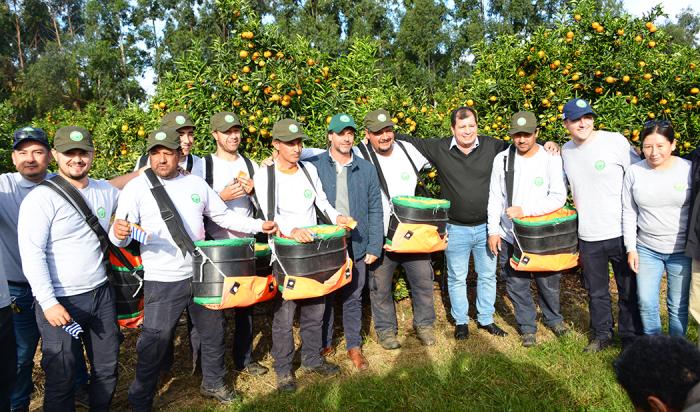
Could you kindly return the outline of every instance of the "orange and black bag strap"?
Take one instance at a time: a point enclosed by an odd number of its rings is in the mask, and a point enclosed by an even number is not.
[[[100,243],[103,253],[111,252],[120,262],[120,263],[130,271],[134,277],[141,281],[143,280],[143,270],[135,268],[119,248],[112,244],[107,233],[100,224],[98,218],[93,214],[82,195],[69,183],[59,174],[49,179],[43,181],[41,185],[48,187],[58,194],[74,207],[74,208],[84,219],[86,223],[96,235]]]

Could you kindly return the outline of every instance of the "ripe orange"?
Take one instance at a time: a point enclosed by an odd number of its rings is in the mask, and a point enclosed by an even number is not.
[[[249,53],[247,50],[241,50],[239,53],[239,57],[244,59],[248,57]]]
[[[611,76],[607,76],[605,79],[606,83],[611,84],[616,82],[616,80],[615,78]]]
[[[630,76],[626,75],[625,74],[622,78],[623,82],[626,83],[630,81]]]
[[[690,89],[690,93],[693,95],[698,95],[696,94],[700,93],[700,89],[698,87],[694,87]]]

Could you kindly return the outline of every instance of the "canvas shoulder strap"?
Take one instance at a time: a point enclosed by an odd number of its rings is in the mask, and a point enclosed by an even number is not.
[[[147,154],[139,157],[137,164],[137,168],[139,169],[145,166],[147,166],[146,165],[148,161],[148,156]]]
[[[159,208],[160,213],[163,220],[176,245],[178,245],[184,256],[187,251],[193,256],[199,256],[200,254],[193,242],[185,230],[183,221],[161,182],[151,169],[146,169],[144,173],[147,177],[151,185],[151,191]]]
[[[418,169],[413,161],[406,148],[403,142],[399,141],[400,140],[395,140],[395,142],[402,150],[406,156],[413,169],[419,183],[418,187],[418,191],[425,197],[430,197],[428,193],[424,182],[420,174]]]
[[[193,158],[192,154],[188,154],[186,158],[186,168],[187,172],[191,172],[193,168]]]
[[[212,154],[208,154],[208,155],[204,157],[205,167],[205,180],[207,184],[211,187],[213,187],[213,159]]]
[[[364,158],[369,161],[374,165],[378,175],[380,183],[380,187],[386,198],[390,200],[391,198],[388,191],[388,186],[384,175],[375,152],[369,145],[369,147],[363,143],[359,143],[358,147]]]
[[[109,250],[130,271],[134,270],[133,266],[119,248],[113,245],[110,241],[107,233],[100,224],[98,219],[92,212],[83,197],[76,188],[59,175],[53,177],[42,182],[41,185],[45,186],[53,190],[73,206],[78,213],[83,217],[86,223],[96,235],[100,243],[103,253]]]
[[[514,179],[514,165],[516,153],[515,152],[515,146],[511,145],[508,152],[508,155],[504,157],[504,167],[506,188],[507,206],[508,207],[512,206],[513,197]]]
[[[268,212],[267,221],[273,221],[275,217],[276,202],[275,195],[276,195],[275,168],[274,164],[267,166],[267,172],[268,178],[267,184],[268,208]]]
[[[298,164],[304,174],[311,185],[314,191],[315,196],[314,205],[315,211],[318,219],[319,219],[325,224],[331,225],[333,224],[329,216],[318,207],[316,200],[318,197],[318,193],[309,173],[301,161]]]

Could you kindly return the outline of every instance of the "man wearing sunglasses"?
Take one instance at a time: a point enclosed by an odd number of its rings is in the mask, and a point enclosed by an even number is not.
[[[597,352],[612,344],[614,324],[609,286],[610,280],[608,264],[612,265],[618,292],[618,333],[624,346],[632,342],[635,337],[643,333],[638,305],[636,279],[627,262],[627,257],[622,235],[622,193],[624,173],[629,166],[640,160],[622,134],[594,129],[595,113],[586,100],[573,98],[564,107],[562,116],[564,125],[571,135],[571,140],[562,147],[565,174],[570,185],[579,220],[579,249],[584,281],[589,297],[591,339],[584,352]]]

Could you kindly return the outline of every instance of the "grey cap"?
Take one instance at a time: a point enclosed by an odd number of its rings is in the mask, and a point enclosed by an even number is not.
[[[364,124],[365,128],[372,132],[376,132],[389,126],[394,127],[394,124],[388,111],[384,109],[380,109],[367,113],[364,119]]]
[[[157,146],[162,146],[174,150],[180,148],[180,139],[179,134],[175,128],[162,127],[149,133],[147,141],[146,151],[149,151],[153,148]]]
[[[163,127],[174,128],[172,129],[178,130],[185,127],[195,127],[194,123],[191,118],[187,113],[183,112],[169,112],[161,119],[160,126]]]
[[[233,127],[242,127],[239,117],[235,113],[231,112],[219,112],[212,116],[210,120],[210,125],[211,131],[215,131],[224,132],[228,130]]]
[[[303,132],[299,123],[292,119],[286,118],[279,121],[274,124],[271,132],[273,140],[279,140],[283,142],[289,142],[300,138],[304,140],[308,138]]]
[[[524,133],[531,134],[536,131],[538,126],[536,117],[534,113],[527,111],[519,111],[511,118],[510,127],[508,134],[510,135],[514,135],[518,133]]]
[[[57,130],[54,139],[54,147],[57,151],[63,153],[75,149],[80,149],[88,151],[94,151],[94,146],[90,132],[83,128],[78,126],[66,126]]]

